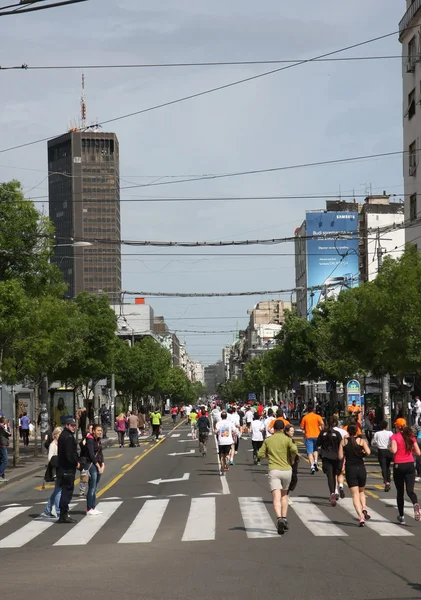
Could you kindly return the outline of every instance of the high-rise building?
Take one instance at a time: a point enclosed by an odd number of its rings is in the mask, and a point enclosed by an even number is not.
[[[412,221],[417,222],[406,228],[406,242],[420,245],[421,229],[421,171],[420,158],[421,146],[420,142],[421,136],[421,89],[420,85],[421,73],[421,0],[406,0],[406,11],[399,25],[399,39],[402,44],[403,64],[403,129],[404,147],[403,159],[404,175],[405,209],[404,214],[406,222]]]
[[[120,203],[119,168],[119,146],[116,134],[87,129],[83,131],[76,129],[48,141],[49,198],[49,216],[54,225],[57,242],[52,261],[58,266],[68,287],[67,296],[72,297],[83,291],[100,295],[107,295],[112,303],[117,302],[121,289]],[[92,241],[92,247],[77,247],[77,241]]]

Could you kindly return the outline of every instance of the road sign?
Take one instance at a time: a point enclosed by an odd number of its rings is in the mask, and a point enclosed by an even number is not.
[[[361,389],[360,384],[358,380],[352,380],[347,383],[347,401],[348,407],[351,406],[352,402],[355,401],[357,406],[361,408]]]
[[[256,394],[254,393],[249,393],[248,396],[248,400],[256,400]]]

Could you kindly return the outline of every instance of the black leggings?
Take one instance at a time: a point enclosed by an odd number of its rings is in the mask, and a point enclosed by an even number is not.
[[[404,488],[406,485],[406,492],[413,505],[418,503],[417,496],[414,491],[415,477],[415,470],[413,462],[409,462],[407,463],[402,463],[394,464],[393,476],[395,485],[397,492],[397,503],[399,515],[404,517]]]
[[[336,485],[336,477],[340,471],[340,462],[338,459],[334,459],[322,458],[322,465],[323,471],[327,477],[329,490],[331,494],[335,493]]]
[[[122,431],[118,430],[117,433],[118,433],[118,437],[119,445],[124,446],[124,443],[125,431]]]
[[[23,442],[24,446],[28,446],[29,444],[29,429],[23,429],[21,430],[22,432]]]
[[[253,455],[253,456],[257,458],[257,454],[263,444],[263,440],[261,441],[253,441],[252,439]]]
[[[392,460],[392,455],[389,450],[385,449],[378,449],[378,461],[381,467],[382,475],[384,483],[390,483],[391,479],[390,469],[390,465]]]
[[[416,461],[416,468],[417,476],[420,477],[421,477],[421,456],[417,456],[415,457]],[[418,445],[420,448],[421,451],[421,441],[419,440],[417,440]]]

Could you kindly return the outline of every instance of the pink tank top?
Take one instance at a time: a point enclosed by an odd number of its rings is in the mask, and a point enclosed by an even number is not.
[[[391,440],[395,440],[397,444],[397,451],[394,456],[394,463],[398,464],[399,463],[407,463],[415,461],[413,457],[412,451],[408,452],[406,448],[404,439],[401,433],[397,433],[391,436]],[[417,444],[415,438],[412,436],[413,444]]]

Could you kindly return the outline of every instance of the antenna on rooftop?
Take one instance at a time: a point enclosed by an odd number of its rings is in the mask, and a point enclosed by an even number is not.
[[[85,130],[86,128],[86,108],[85,87],[85,80],[84,73],[82,73],[82,82],[81,103],[81,130]]]

